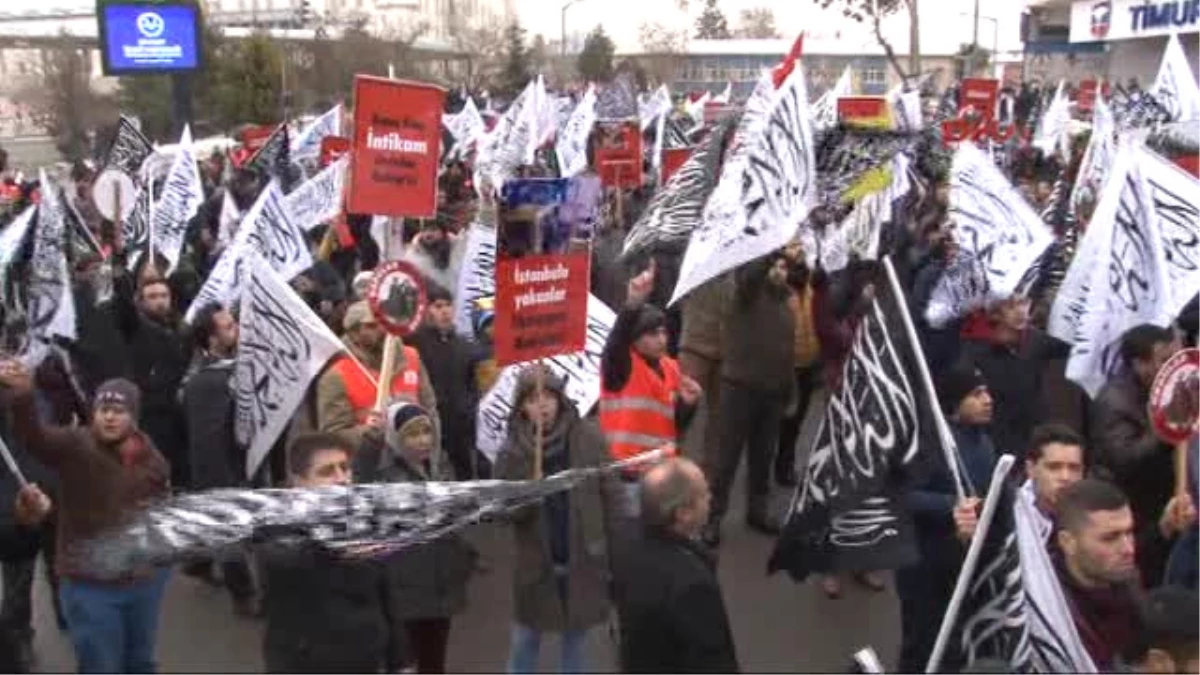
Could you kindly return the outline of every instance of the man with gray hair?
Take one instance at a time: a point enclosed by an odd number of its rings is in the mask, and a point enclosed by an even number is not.
[[[641,507],[642,531],[639,539],[618,557],[615,578],[615,594],[621,628],[620,662],[623,673],[662,672],[739,672],[734,644],[711,553],[697,538],[708,520],[710,497],[704,474],[694,462],[678,457],[652,467],[641,478]]]

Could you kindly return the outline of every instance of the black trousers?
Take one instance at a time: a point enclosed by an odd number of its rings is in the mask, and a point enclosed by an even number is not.
[[[5,628],[20,637],[32,637],[32,595],[38,557],[37,552],[32,556],[26,559],[2,563],[3,600],[0,604],[0,620]],[[56,554],[56,523],[52,518],[43,523],[39,531],[38,542],[40,552],[45,561],[47,576],[52,592],[52,600],[56,616],[62,625],[58,594],[59,578],[55,570]]]
[[[959,570],[942,565],[920,564],[896,570],[895,575],[896,590],[900,601],[902,636],[898,672],[923,673],[936,641],[937,634],[951,598]],[[940,672],[953,672],[953,668],[948,669],[944,658]]]
[[[710,522],[719,523],[727,512],[730,493],[745,448],[748,473],[747,488],[748,510],[752,512],[765,510],[769,493],[769,468],[778,438],[778,430],[785,402],[782,395],[722,379],[720,387],[719,449],[713,475],[709,477],[712,496]]]
[[[783,417],[779,427],[779,441],[774,466],[775,475],[780,476],[795,471],[795,454],[798,437],[810,402],[820,383],[821,365],[817,363],[809,366],[795,369],[795,376],[797,388],[797,406],[793,414]]]

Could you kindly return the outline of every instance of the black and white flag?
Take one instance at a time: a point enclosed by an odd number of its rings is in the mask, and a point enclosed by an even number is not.
[[[65,204],[61,188],[50,180],[42,169],[39,176],[41,201],[38,206],[33,248],[29,269],[28,321],[30,340],[30,354],[44,353],[41,349],[58,337],[73,341],[76,337],[76,315],[67,260],[64,248],[66,231]],[[38,359],[30,356],[26,365],[35,366]]]
[[[472,97],[468,97],[463,110],[455,114],[443,114],[443,123],[454,139],[454,144],[448,155],[453,158],[461,158],[474,148],[476,143],[486,132],[486,125]]]
[[[1038,663],[1031,633],[1029,610],[1024,588],[1022,564],[1014,520],[1014,487],[1006,478],[1014,461],[1012,455],[1003,455],[998,459],[977,526],[927,668],[926,672],[962,672],[983,658],[1008,663],[1012,673],[1038,673]]]
[[[290,155],[288,126],[286,122],[278,125],[265,142],[246,163],[246,168],[257,172],[261,175],[281,180],[281,188],[285,194],[290,191],[290,185],[284,184],[289,180],[291,159]]]
[[[837,107],[838,98],[849,96],[852,92],[852,75],[850,66],[846,66],[833,87],[825,91],[812,106],[813,127],[815,132],[823,131],[836,126],[838,122]]]
[[[1015,529],[1021,564],[1022,578],[1028,609],[1028,618],[1036,670],[1043,673],[1096,673],[1096,668],[1081,639],[1049,554],[1048,548],[1054,529],[1052,521],[1041,513],[1036,505],[1032,484],[1028,479],[1013,498]]]
[[[271,489],[222,489],[178,495],[152,505],[120,525],[88,541],[80,554],[89,570],[101,578],[120,578],[135,570],[219,554],[237,545],[271,543],[283,545],[318,544],[333,552],[359,558],[385,555],[422,543],[570,489],[584,481],[663,459],[663,452],[651,451],[617,463],[566,470],[540,480],[512,481],[491,480],[413,483],[379,483],[313,488]]]
[[[342,212],[344,189],[349,161],[349,156],[343,156],[304,182],[284,198],[284,206],[290,220],[297,227],[307,232],[331,220]]]
[[[7,297],[9,274],[13,262],[22,248],[32,227],[37,209],[37,205],[29,205],[0,231],[0,305],[8,307]]]
[[[1166,109],[1170,121],[1189,121],[1194,123],[1200,120],[1200,88],[1176,33],[1171,32],[1155,82],[1150,91],[1158,103]]]
[[[1071,208],[1076,211],[1085,197],[1090,199],[1093,203],[1098,199],[1106,178],[1108,170],[1115,158],[1116,150],[1116,122],[1111,109],[1101,93],[1097,92],[1093,110],[1091,135],[1078,169],[1071,197]]]
[[[870,307],[859,323],[839,381],[826,406],[783,531],[769,564],[769,571],[786,570],[796,581],[803,581],[810,573],[891,569],[914,563],[918,554],[910,515],[901,502],[903,490],[898,477],[920,464],[943,460],[928,456],[940,443],[944,455],[957,467],[957,452],[944,428],[930,382],[922,367],[923,356],[905,323],[907,308],[895,282],[878,285]]]
[[[559,355],[545,359],[543,363],[556,375],[564,379],[566,395],[575,405],[581,416],[587,414],[599,399],[601,386],[600,359],[616,317],[614,313],[605,303],[589,294],[585,349],[581,352]],[[498,376],[493,386],[482,398],[477,413],[476,442],[478,450],[492,461],[496,459],[507,435],[507,426],[512,413],[516,384],[522,370],[530,363],[507,365]]]
[[[123,245],[126,251],[133,252],[143,249],[149,246],[152,205],[152,188],[147,185],[141,185],[135,194],[134,206],[128,217],[121,222]],[[131,270],[136,261],[136,256],[130,255],[129,265]]]
[[[290,219],[284,206],[284,199],[277,181],[271,181],[244,217],[232,245],[223,252],[189,308],[185,320],[190,322],[200,307],[212,302],[227,305],[237,299],[237,291],[244,279],[243,266],[250,253],[256,253],[265,259],[278,274],[287,281],[313,265],[311,252],[302,230]]]
[[[661,116],[668,115],[672,109],[673,105],[668,87],[664,83],[642,102],[639,102],[639,115],[641,131],[645,131],[649,125]]]
[[[636,87],[632,77],[627,73],[622,73],[601,88],[598,93],[596,104],[596,114],[599,122],[608,122],[634,120],[639,120],[639,110],[636,92]]]
[[[658,191],[626,235],[622,256],[631,256],[656,245],[683,246],[701,221],[705,205],[717,184],[729,129],[737,122],[734,116],[719,123]]]
[[[251,254],[244,264],[247,269],[246,286],[241,299],[238,349],[235,364],[234,388],[236,399],[235,433],[239,444],[247,448],[246,476],[253,476],[282,431],[286,428],[310,385],[329,359],[344,349],[341,342],[285,281],[258,254]]]
[[[495,271],[497,240],[496,228],[480,222],[473,222],[464,235],[467,240],[463,259],[459,271],[453,302],[456,333],[465,339],[474,340],[475,334],[472,311],[476,301],[482,298],[491,297],[495,295]]]
[[[931,326],[938,328],[957,318],[1014,294],[1029,269],[1054,240],[1053,234],[1011,183],[973,143],[962,143],[954,156],[950,179],[950,212],[957,225],[954,235],[959,247],[958,259],[945,272],[931,295],[925,317]]]
[[[1162,245],[1170,292],[1166,312],[1173,317],[1177,316],[1200,289],[1200,181],[1157,153],[1143,146],[1135,148],[1136,161]]]
[[[155,206],[151,226],[154,236],[154,249],[168,261],[167,275],[174,271],[182,253],[189,222],[195,216],[204,200],[203,188],[199,168],[193,147],[190,129],[185,124],[172,165],[163,188],[162,195]]]
[[[564,128],[557,138],[556,149],[560,175],[564,177],[570,177],[587,170],[587,144],[596,120],[596,94],[595,85],[590,85],[570,115]]]
[[[142,165],[153,152],[153,144],[140,131],[129,117],[121,115],[118,121],[117,131],[113,141],[106,155],[104,168],[116,169],[137,181]]]
[[[537,81],[530,81],[522,92],[509,106],[493,128],[478,141],[474,177],[475,189],[481,192],[488,187],[497,194],[505,180],[515,175],[517,168],[533,159],[527,156],[536,124],[535,118],[536,114],[535,104]]]
[[[816,174],[813,135],[802,63],[796,63],[786,80],[766,98],[766,105],[759,109],[753,94],[744,111],[743,122],[750,121],[739,133],[738,145],[726,161],[717,185],[705,206],[702,223],[691,235],[671,302],[675,303],[692,290],[723,273],[785,246],[794,236],[816,200]],[[771,87],[771,76],[768,72],[757,88]]]
[[[342,118],[343,114],[342,105],[339,103],[306,126],[291,140],[290,149],[290,159],[297,160],[319,156],[321,144],[326,137],[342,135]]]
[[[1139,324],[1148,323],[1165,326],[1173,319],[1170,309],[1172,298],[1158,219],[1154,217],[1153,201],[1142,179],[1135,147],[1128,142],[1120,147],[1108,181],[1075,259],[1066,277],[1085,275],[1087,296],[1075,297],[1060,292],[1055,302],[1057,312],[1077,316],[1072,322],[1076,327],[1065,375],[1094,397],[1118,366],[1118,343],[1125,331]]]

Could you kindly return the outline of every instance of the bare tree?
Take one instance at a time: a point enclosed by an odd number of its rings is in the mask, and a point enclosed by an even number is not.
[[[488,14],[469,16],[464,12],[456,11],[455,1],[450,0],[448,14],[448,31],[458,67],[456,80],[468,89],[490,88],[500,72],[505,48],[505,29],[508,25],[498,17]]]
[[[113,114],[114,102],[99,95],[91,89],[91,62],[88,51],[63,32],[58,44],[43,51],[42,75],[46,97],[44,102],[48,133],[54,137],[57,149],[69,162],[89,156],[91,143],[90,132]]]
[[[750,39],[772,39],[781,37],[776,27],[774,14],[772,10],[766,7],[756,7],[740,11],[738,27],[734,31],[734,37]]]
[[[813,0],[823,8],[827,8],[833,5],[841,6],[843,15],[861,23],[869,19],[872,23],[873,31],[878,42],[882,46],[889,61],[900,77],[905,81],[920,74],[921,68],[918,11],[918,0]],[[882,34],[882,18],[906,9],[910,20],[910,43],[908,73],[901,65],[893,47]]]
[[[639,41],[644,52],[644,56],[640,61],[648,80],[659,83],[671,81],[677,75],[685,60],[689,35],[688,30],[674,30],[656,22],[651,23],[643,22],[639,27]],[[688,0],[678,0],[684,4]]]

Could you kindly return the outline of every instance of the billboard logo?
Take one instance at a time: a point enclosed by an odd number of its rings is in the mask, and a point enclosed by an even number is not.
[[[146,38],[151,39],[155,39],[161,36],[164,31],[165,25],[163,19],[158,13],[152,12],[145,12],[138,15],[136,19],[136,25],[139,32]]]
[[[1103,0],[1092,5],[1090,27],[1092,36],[1097,39],[1103,39],[1108,35],[1111,24],[1111,18],[1112,8],[1110,0]]]

